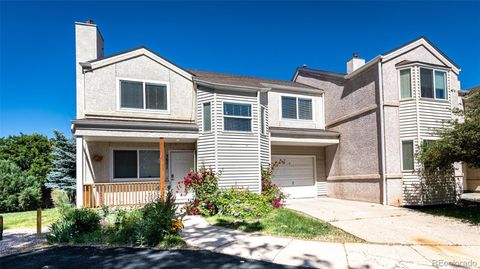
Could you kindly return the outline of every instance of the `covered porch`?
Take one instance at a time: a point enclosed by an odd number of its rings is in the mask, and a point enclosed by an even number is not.
[[[97,208],[102,206],[115,207],[138,207],[155,200],[162,196],[169,187],[175,192],[178,203],[189,198],[185,193],[180,183],[184,176],[192,169],[196,169],[196,149],[197,133],[195,124],[178,123],[144,122],[141,130],[138,121],[132,122],[105,120],[76,120],[74,124],[74,131],[77,141],[77,207]],[[107,125],[118,128],[115,124],[124,124],[124,128],[136,128],[133,132],[127,129],[98,128],[97,125],[103,126]]]

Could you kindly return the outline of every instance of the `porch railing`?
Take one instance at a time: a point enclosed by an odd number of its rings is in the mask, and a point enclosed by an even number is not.
[[[142,206],[149,202],[153,201],[159,197],[160,183],[151,181],[153,182],[128,182],[104,183],[84,184],[83,189],[83,206],[87,208],[97,208],[104,205],[110,207],[114,206],[127,207]]]

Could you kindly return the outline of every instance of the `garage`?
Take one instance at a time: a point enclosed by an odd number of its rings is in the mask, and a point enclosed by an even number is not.
[[[282,190],[285,193],[291,198],[309,198],[316,197],[316,187],[315,183],[316,181],[315,174],[316,176],[315,165],[316,161],[315,156],[297,155],[272,155],[272,162],[281,160],[285,160],[285,164],[280,165],[274,172],[273,183],[277,184]]]

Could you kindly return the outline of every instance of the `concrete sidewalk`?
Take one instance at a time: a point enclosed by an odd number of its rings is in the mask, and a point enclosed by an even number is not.
[[[274,262],[278,264],[324,268],[434,268],[442,267],[449,268],[448,263],[454,263],[465,268],[480,268],[480,247],[474,246],[455,247],[451,246],[416,245],[390,245],[355,243],[331,243],[315,241],[299,240],[295,239],[251,234],[225,228],[210,225],[203,218],[196,216],[190,216],[185,219],[185,228],[181,233],[188,245],[217,252],[249,258]]]
[[[473,225],[461,222],[450,218],[435,216],[405,208],[389,206],[385,206],[378,204],[329,198],[304,199],[293,199],[287,201],[287,207],[307,214],[325,221],[350,233],[369,242],[378,243],[448,245],[473,246],[480,246],[480,225]]]

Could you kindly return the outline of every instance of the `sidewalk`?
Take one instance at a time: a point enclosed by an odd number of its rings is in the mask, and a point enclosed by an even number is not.
[[[480,268],[480,246],[417,245],[397,245],[354,243],[330,243],[269,236],[262,236],[210,225],[203,218],[196,216],[188,216],[185,220],[185,228],[182,232],[182,236],[189,246],[205,249],[226,254],[235,255],[247,258],[263,260],[285,265],[304,266],[326,268],[431,268],[449,268],[448,261],[464,268]]]

